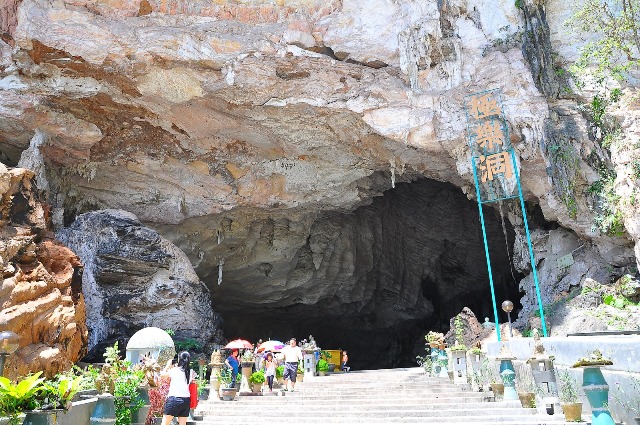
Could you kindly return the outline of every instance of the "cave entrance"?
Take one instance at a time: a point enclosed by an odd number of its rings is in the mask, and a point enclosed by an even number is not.
[[[314,222],[305,245],[300,247],[293,261],[285,267],[276,265],[266,273],[255,274],[261,284],[287,288],[274,299],[252,304],[242,297],[242,281],[233,282],[233,271],[227,271],[230,280],[220,286],[210,282],[215,309],[224,317],[224,331],[227,338],[272,339],[307,338],[311,334],[323,349],[347,349],[354,369],[415,366],[415,357],[424,343],[423,336],[427,330],[448,331],[450,318],[467,306],[482,320],[494,317],[477,203],[467,198],[457,186],[424,178],[410,183],[399,183],[366,206],[361,207],[350,213],[328,213]],[[514,320],[520,307],[518,285],[522,277],[512,267],[512,250],[515,233],[508,219],[503,221],[495,208],[483,207],[498,307],[505,298],[514,302]]]

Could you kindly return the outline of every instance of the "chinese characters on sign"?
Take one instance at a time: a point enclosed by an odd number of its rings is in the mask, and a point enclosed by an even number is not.
[[[473,164],[476,175],[476,183],[479,187],[481,202],[488,202],[517,197],[516,174],[514,170],[515,164],[506,124],[503,117],[499,90],[495,89],[484,92],[473,94],[465,97],[465,110],[467,114],[468,134],[468,140],[471,151]]]

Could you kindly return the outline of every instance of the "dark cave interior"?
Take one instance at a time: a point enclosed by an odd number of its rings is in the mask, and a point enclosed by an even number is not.
[[[290,303],[286,305],[258,305],[254,308],[236,307],[225,298],[224,288],[215,288],[214,309],[222,314],[227,339],[242,337],[253,341],[271,339],[286,341],[291,337],[302,339],[312,335],[323,349],[347,349],[350,354],[350,363],[354,369],[369,369],[413,366],[424,344],[423,335],[430,330],[449,331],[449,320],[465,307],[469,307],[481,322],[487,317],[493,322],[493,308],[477,203],[469,199],[454,185],[424,178],[410,183],[400,183],[367,205],[347,214],[329,213],[316,222],[311,233],[338,228],[341,235],[350,235],[351,240],[335,239],[325,249],[350,253],[349,275],[343,278],[368,294],[366,301],[345,303],[339,295],[321,299],[315,303]],[[503,224],[497,208],[485,206],[484,211],[496,297],[501,322],[508,320],[500,308],[502,300],[511,299],[515,304],[513,320],[520,309],[518,283],[524,276],[512,268],[511,263],[513,244],[515,233],[506,217]],[[336,260],[335,268],[345,268],[344,255],[335,255]],[[312,285],[324,285],[323,276],[313,276]],[[534,226],[540,214],[533,213]]]

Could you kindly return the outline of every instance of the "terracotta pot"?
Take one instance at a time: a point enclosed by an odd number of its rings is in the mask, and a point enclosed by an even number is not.
[[[261,392],[262,384],[263,383],[252,383],[252,392],[256,393],[260,393]]]
[[[296,381],[299,382],[303,382],[304,376],[303,374],[297,374],[296,377]]]
[[[220,397],[221,399],[226,401],[230,401],[234,400],[237,392],[237,388],[223,388],[221,387],[219,391]]]
[[[494,396],[500,396],[500,397],[504,396],[504,384],[502,383],[491,383],[490,386],[494,394]]]
[[[535,406],[535,393],[531,392],[526,392],[522,393],[518,393],[519,398],[523,408],[534,408]]]
[[[566,421],[571,422],[576,422],[581,421],[582,403],[565,403],[567,404],[562,404],[562,408],[565,416]]]

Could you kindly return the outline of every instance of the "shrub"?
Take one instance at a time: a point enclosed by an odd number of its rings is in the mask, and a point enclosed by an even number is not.
[[[321,358],[318,362],[317,367],[318,371],[325,372],[327,372],[329,369],[328,363],[326,360],[322,359]]]
[[[259,384],[264,383],[266,379],[265,375],[262,371],[258,371],[253,373],[252,374],[249,378],[250,383]]]

